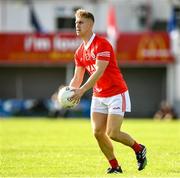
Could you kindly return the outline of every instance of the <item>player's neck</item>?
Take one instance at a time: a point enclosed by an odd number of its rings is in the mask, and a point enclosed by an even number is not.
[[[84,44],[87,44],[91,37],[92,37],[93,33],[93,32],[90,33],[86,35],[87,36],[82,37],[82,39],[84,42]]]

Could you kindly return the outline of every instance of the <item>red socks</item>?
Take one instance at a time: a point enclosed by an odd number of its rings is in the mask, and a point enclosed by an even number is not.
[[[115,159],[111,159],[113,160],[109,160],[109,162],[112,168],[116,168],[119,167],[118,161]]]
[[[132,145],[132,148],[135,152],[136,153],[140,152],[142,149],[141,145],[136,142]],[[112,168],[115,168],[120,167],[117,160],[116,159],[115,157],[114,159],[110,160],[109,161],[110,164]]]
[[[142,149],[141,145],[136,142],[135,142],[132,147],[132,148],[135,152],[136,153],[137,153],[142,150]]]

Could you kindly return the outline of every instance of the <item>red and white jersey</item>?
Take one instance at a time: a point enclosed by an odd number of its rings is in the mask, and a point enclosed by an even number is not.
[[[91,76],[95,72],[96,68],[95,69],[96,61],[97,60],[101,60],[108,61],[109,63],[103,74],[99,80],[96,83],[93,89],[93,95],[97,97],[108,97],[116,95],[124,92],[128,90],[126,83],[124,80],[119,68],[118,67],[116,58],[112,47],[110,43],[105,39],[94,34],[93,34],[91,38],[87,44],[82,43],[76,51],[75,56],[75,62],[76,66],[81,66],[85,68]]]

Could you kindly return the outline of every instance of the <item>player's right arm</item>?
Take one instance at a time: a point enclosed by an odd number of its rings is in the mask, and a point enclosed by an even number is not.
[[[85,72],[85,68],[81,66],[76,66],[75,69],[74,75],[69,85],[69,86],[77,88],[79,88],[83,81],[84,76]]]

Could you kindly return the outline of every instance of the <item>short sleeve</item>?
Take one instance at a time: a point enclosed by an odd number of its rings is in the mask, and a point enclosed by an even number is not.
[[[97,52],[96,59],[98,60],[102,60],[109,61],[111,56],[112,48],[112,47],[109,43],[108,41],[103,40],[101,43],[100,41],[97,48]]]

